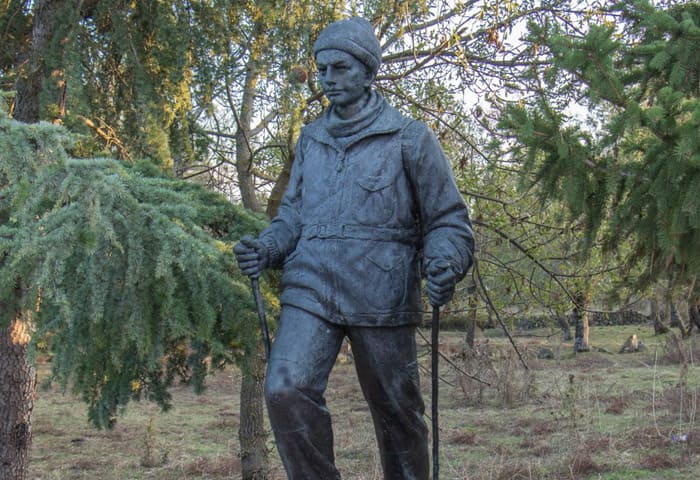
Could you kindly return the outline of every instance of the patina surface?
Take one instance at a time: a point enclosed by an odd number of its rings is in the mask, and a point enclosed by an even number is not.
[[[427,479],[429,475],[428,436],[419,384],[414,330],[422,318],[421,279],[425,275],[429,302],[438,307],[451,299],[456,285],[471,265],[474,245],[471,225],[465,203],[456,186],[449,163],[432,131],[424,123],[405,117],[371,87],[381,62],[381,48],[369,22],[354,18],[333,23],[320,33],[314,48],[320,83],[331,104],[319,119],[304,127],[298,140],[291,179],[278,214],[258,238],[244,238],[234,247],[242,272],[256,279],[266,267],[283,268],[280,321],[269,359],[265,390],[266,402],[278,450],[290,479],[328,479],[341,478],[334,464],[332,427],[324,396],[329,374],[344,337],[351,342],[358,377],[373,418],[385,479]]]

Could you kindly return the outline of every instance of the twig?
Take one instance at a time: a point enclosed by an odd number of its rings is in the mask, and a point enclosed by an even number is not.
[[[508,329],[494,305],[489,296],[480,274],[478,262],[475,258],[474,263],[474,272],[481,289],[484,298],[495,315],[498,321],[518,356],[521,363],[526,370],[529,370],[529,368]]]
[[[656,413],[655,408],[655,399],[656,377],[657,370],[658,352],[658,345],[655,349],[654,361],[653,372],[652,397],[652,415],[654,423],[654,426],[659,437],[663,437],[658,426]]]
[[[459,373],[471,379],[490,387],[493,385],[473,375],[468,373],[454,363],[451,359],[446,356],[441,352],[439,352],[440,357],[444,360]],[[432,346],[421,330],[418,330],[418,333],[423,340],[428,345]],[[451,386],[455,386],[448,382],[444,379],[443,381]]]
[[[478,226],[482,226],[496,233],[525,255],[536,265],[551,278],[574,303],[576,303],[575,298],[559,278],[559,275],[556,274],[548,268],[540,261],[526,248],[514,239],[500,229],[494,226],[475,219],[472,223]]]
[[[118,137],[114,129],[104,121],[98,118],[101,125],[99,126],[95,124],[92,120],[82,115],[78,115],[86,126],[95,132],[105,143],[108,149],[112,146],[116,147],[121,158],[129,162],[132,161],[131,157],[127,148]]]

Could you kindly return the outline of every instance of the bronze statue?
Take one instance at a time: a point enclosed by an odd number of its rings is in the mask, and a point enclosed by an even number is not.
[[[422,318],[421,275],[427,278],[427,294],[432,305],[442,305],[452,297],[456,284],[471,266],[474,242],[467,208],[458,190],[448,162],[433,132],[423,123],[404,117],[371,87],[381,62],[381,49],[370,23],[363,19],[353,18],[332,23],[316,39],[314,50],[320,83],[330,105],[319,119],[302,128],[290,181],[277,216],[257,239],[245,237],[234,247],[242,272],[256,279],[265,267],[283,268],[280,320],[270,355],[264,392],[274,436],[289,479],[340,479],[335,465],[331,422],[324,398],[327,381],[344,337],[352,344],[357,374],[373,418],[385,479],[428,479],[429,471],[428,435],[418,377],[415,330]]]

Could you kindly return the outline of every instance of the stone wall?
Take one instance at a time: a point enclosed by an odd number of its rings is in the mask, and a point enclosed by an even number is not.
[[[613,312],[589,312],[589,323],[590,327],[599,326],[626,325],[644,324],[650,323],[651,319],[648,316],[636,311],[630,310]],[[556,327],[557,323],[555,319],[549,316],[530,316],[521,318],[515,322],[515,328],[521,330],[527,330],[535,328],[552,327]],[[568,322],[572,327],[576,324],[572,315],[567,315]]]

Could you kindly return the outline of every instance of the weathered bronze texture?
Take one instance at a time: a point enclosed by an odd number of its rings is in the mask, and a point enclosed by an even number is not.
[[[266,402],[278,449],[289,478],[327,480],[341,477],[334,463],[332,428],[324,397],[328,377],[344,337],[350,341],[359,380],[373,418],[385,479],[429,479],[428,431],[424,418],[424,405],[419,386],[414,328],[422,321],[421,277],[425,275],[429,302],[436,307],[448,302],[472,262],[474,242],[467,208],[454,180],[451,168],[433,132],[423,123],[404,116],[371,87],[381,62],[381,47],[368,21],[353,18],[331,24],[320,34],[314,46],[320,84],[330,104],[319,119],[304,127],[298,140],[290,181],[277,216],[257,239],[245,238],[234,247],[242,272],[255,278],[266,267],[282,268],[281,318],[269,358],[265,390]]]

